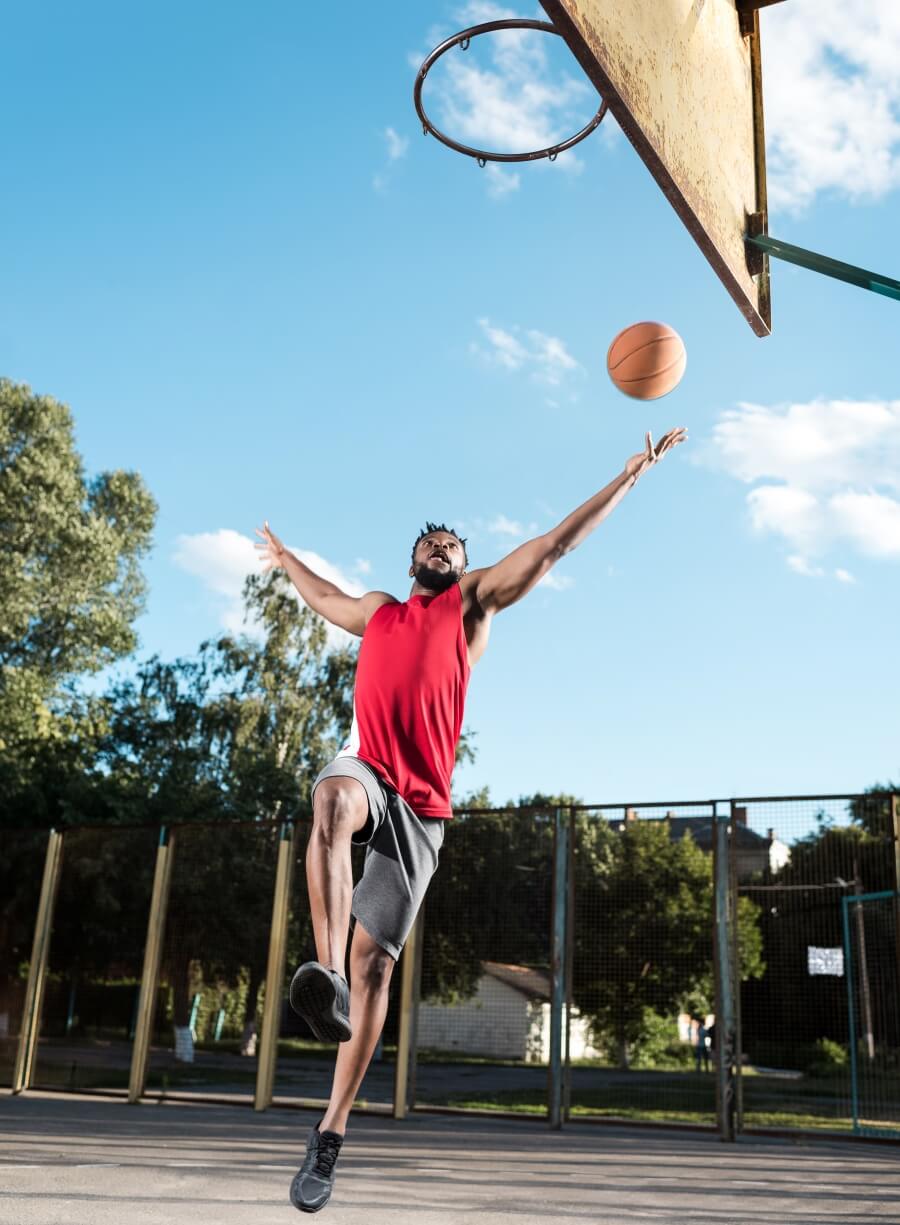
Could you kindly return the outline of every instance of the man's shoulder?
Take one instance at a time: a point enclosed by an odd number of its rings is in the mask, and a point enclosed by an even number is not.
[[[372,591],[366,593],[360,598],[364,611],[367,625],[372,617],[379,609],[388,605],[395,605],[401,603],[392,594],[382,591]]]

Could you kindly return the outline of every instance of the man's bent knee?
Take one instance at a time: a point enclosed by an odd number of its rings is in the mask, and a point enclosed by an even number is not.
[[[364,986],[367,991],[377,993],[385,990],[389,987],[395,962],[391,955],[381,948],[369,950],[364,954],[357,954],[353,964],[353,980],[357,985]]]
[[[313,830],[329,841],[342,837],[349,837],[363,827],[369,815],[368,797],[363,784],[354,779],[337,777],[322,780],[316,788],[314,797]]]

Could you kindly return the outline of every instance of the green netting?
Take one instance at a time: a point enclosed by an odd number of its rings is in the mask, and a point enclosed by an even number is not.
[[[32,1082],[35,1087],[71,1089],[126,1089],[128,1081],[133,1033],[140,984],[158,834],[155,828],[85,827],[65,831],[45,984],[40,1034]]]
[[[255,1085],[258,1037],[262,1014],[280,828],[277,822],[180,825],[171,829],[171,879],[153,1034],[146,1086],[148,1091],[253,1097]]]
[[[417,1014],[413,1101],[422,1105],[546,1114],[550,1018],[551,903],[553,866],[554,812],[513,809],[489,814],[459,812],[448,826],[437,871],[424,906],[420,1002]]]
[[[571,1012],[569,1020],[569,1117],[628,1119],[646,1122],[679,1122],[711,1127],[715,1121],[715,999],[713,957],[713,806],[657,806],[576,810],[574,825],[573,940],[571,955]]]
[[[19,1036],[43,870],[48,838],[47,831],[17,831],[3,830],[0,834],[0,1085],[11,1085]]]

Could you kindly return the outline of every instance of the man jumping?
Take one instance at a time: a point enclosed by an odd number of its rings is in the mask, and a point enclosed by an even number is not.
[[[291,1184],[291,1201],[300,1211],[318,1212],[329,1200],[349,1114],[384,1024],[392,972],[436,868],[447,819],[451,817],[450,784],[470,670],[486,650],[493,615],[527,595],[562,556],[574,549],[602,522],[649,467],[687,437],[681,427],[666,434],[655,446],[648,432],[644,450],[628,460],[621,474],[547,533],[521,545],[491,567],[467,571],[466,540],[444,526],[429,523],[414,544],[409,572],[413,586],[405,603],[380,590],[353,598],[316,574],[288,550],[266,524],[256,545],[266,569],[283,568],[307,605],[327,621],[362,638],[356,672],[353,725],[349,741],[313,786],[313,824],[305,860],[317,958],[299,967],[291,984],[290,1001],[319,1039],[339,1043],[329,1107],[310,1135],[305,1161]],[[351,843],[367,845],[363,874],[354,891],[351,868]],[[356,919],[350,951],[350,991],[344,962],[351,915]]]

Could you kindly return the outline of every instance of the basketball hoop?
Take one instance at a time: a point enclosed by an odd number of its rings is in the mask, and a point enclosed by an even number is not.
[[[547,159],[552,162],[562,152],[578,144],[594,131],[602,120],[608,108],[605,100],[588,124],[573,136],[564,141],[539,150],[521,153],[497,153],[464,145],[439,130],[426,114],[422,101],[422,90],[426,76],[438,59],[455,46],[467,51],[472,39],[481,35],[507,30],[523,29],[534,30],[559,36],[559,32],[553,24],[535,19],[506,18],[492,21],[470,27],[445,40],[428,55],[418,72],[414,88],[414,104],[425,134],[430,134],[446,146],[476,160],[482,168],[488,162],[515,163]]]

